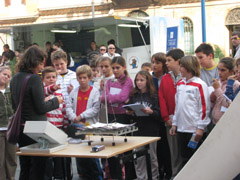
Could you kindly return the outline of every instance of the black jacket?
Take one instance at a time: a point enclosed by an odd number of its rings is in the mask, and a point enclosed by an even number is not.
[[[29,120],[34,121],[42,121],[47,120],[46,116],[46,112],[53,110],[59,107],[58,99],[56,97],[46,102],[44,101],[45,97],[44,92],[42,81],[39,75],[33,74],[30,78],[27,84],[24,94],[22,105],[22,116],[21,123],[26,123],[24,122]],[[20,98],[20,94],[23,83],[24,80],[28,73],[22,72],[18,72],[12,79],[10,83],[10,87],[12,98],[12,105],[15,112],[17,108],[19,103]]]
[[[137,93],[133,96],[130,96],[129,103],[127,104],[132,104],[137,103],[144,104],[144,105],[149,107],[153,110],[153,114],[152,114],[148,116],[133,116],[133,121],[137,123],[138,131],[134,133],[134,135],[139,136],[158,136],[159,130],[159,122],[161,118],[157,94],[155,94],[154,98],[150,97],[150,94],[148,93]]]

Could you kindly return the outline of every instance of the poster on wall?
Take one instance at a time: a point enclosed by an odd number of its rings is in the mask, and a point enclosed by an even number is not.
[[[128,53],[127,56],[127,62],[128,72],[132,73],[136,73],[141,70],[141,66],[142,62],[140,56],[137,56],[136,53]]]
[[[166,53],[169,50],[173,48],[177,48],[184,49],[184,26],[183,19],[179,19],[173,18],[154,16],[150,16],[150,33],[151,55],[152,55],[158,52],[162,52]]]
[[[136,73],[140,71],[141,69],[142,64],[146,62],[151,62],[151,57],[149,52],[150,46],[151,45],[146,45],[148,46],[142,46],[126,48],[123,48],[123,52],[122,54],[126,61],[127,66],[127,70],[129,74],[130,78],[132,78],[132,80],[134,80]]]
[[[168,27],[167,30],[167,47],[166,51],[168,52],[170,50],[178,47],[178,27]]]

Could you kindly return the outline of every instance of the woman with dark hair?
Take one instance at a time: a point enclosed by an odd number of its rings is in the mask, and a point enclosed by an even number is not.
[[[24,125],[26,121],[47,121],[46,112],[50,111],[59,107],[59,103],[63,100],[59,97],[52,98],[51,100],[47,101],[43,100],[45,99],[42,81],[38,73],[41,72],[44,66],[44,61],[46,56],[42,50],[35,45],[30,47],[26,50],[21,58],[17,68],[18,72],[12,79],[10,85],[11,94],[12,98],[12,105],[15,112],[19,104],[21,88],[22,88],[25,77],[30,74],[31,76],[27,83],[24,93],[23,98],[22,104],[20,136],[18,141],[19,147],[26,146],[36,142],[30,138],[23,133]],[[20,164],[21,168],[19,180],[24,180],[32,179],[36,180],[44,180],[44,174],[46,161],[47,157],[24,156],[20,156]]]

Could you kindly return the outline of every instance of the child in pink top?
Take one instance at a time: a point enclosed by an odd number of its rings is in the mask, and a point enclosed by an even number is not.
[[[227,81],[228,77],[234,74],[234,59],[229,57],[227,57],[222,59],[221,59],[218,65],[219,80],[215,79],[213,79],[213,81],[212,85],[214,89],[214,92],[212,92],[211,97],[211,102],[213,107],[212,114],[212,119],[214,124],[216,124],[224,113],[230,104],[230,102],[225,98],[224,94],[226,89]],[[234,83],[233,89],[236,90],[238,86],[238,83]]]
[[[109,122],[114,121],[114,120],[120,123],[126,123],[124,124],[130,123],[126,121],[126,112],[124,108],[122,108],[122,107],[128,99],[130,94],[130,92],[133,87],[133,83],[126,70],[126,62],[124,58],[120,56],[113,58],[113,59],[111,63],[112,68],[115,79],[113,80],[108,80],[106,84],[106,95],[108,112],[109,118]],[[105,93],[103,90],[101,101],[104,103],[105,101]]]
[[[114,57],[112,60],[111,64],[113,73],[115,77],[115,79],[111,80],[111,79],[107,81],[106,86],[104,89],[106,90],[106,96],[108,115],[108,121],[111,122],[116,122],[125,124],[129,124],[130,122],[126,114],[126,110],[122,107],[129,98],[130,92],[133,87],[133,83],[126,70],[126,62],[124,58],[120,56],[118,57]],[[122,180],[122,176],[121,165],[118,158],[117,157],[113,157],[108,159],[111,178],[114,179]],[[129,168],[133,167],[134,169],[133,164],[129,163],[125,164],[125,168],[126,174],[126,178],[133,179],[135,178],[128,176],[128,174],[131,174],[132,170]],[[103,90],[101,101],[105,104],[105,91]]]

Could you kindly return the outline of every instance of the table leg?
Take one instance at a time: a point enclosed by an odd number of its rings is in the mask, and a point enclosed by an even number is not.
[[[132,153],[130,154],[124,154],[124,156],[122,158],[123,162],[125,163],[131,160],[134,160],[139,157],[144,156],[146,157],[146,161],[147,169],[148,180],[152,180],[152,174],[151,161],[149,151],[148,153],[149,148],[149,144],[147,145],[145,145],[143,149],[136,151],[132,151]]]
[[[113,138],[112,146],[115,146],[116,145],[114,139],[114,135]]]
[[[90,135],[88,135],[88,146],[91,146]]]
[[[146,156],[147,171],[148,177],[149,180],[152,180],[152,175],[151,162],[150,155],[148,151],[149,149],[149,144],[145,146],[145,147],[147,151],[145,156]]]

